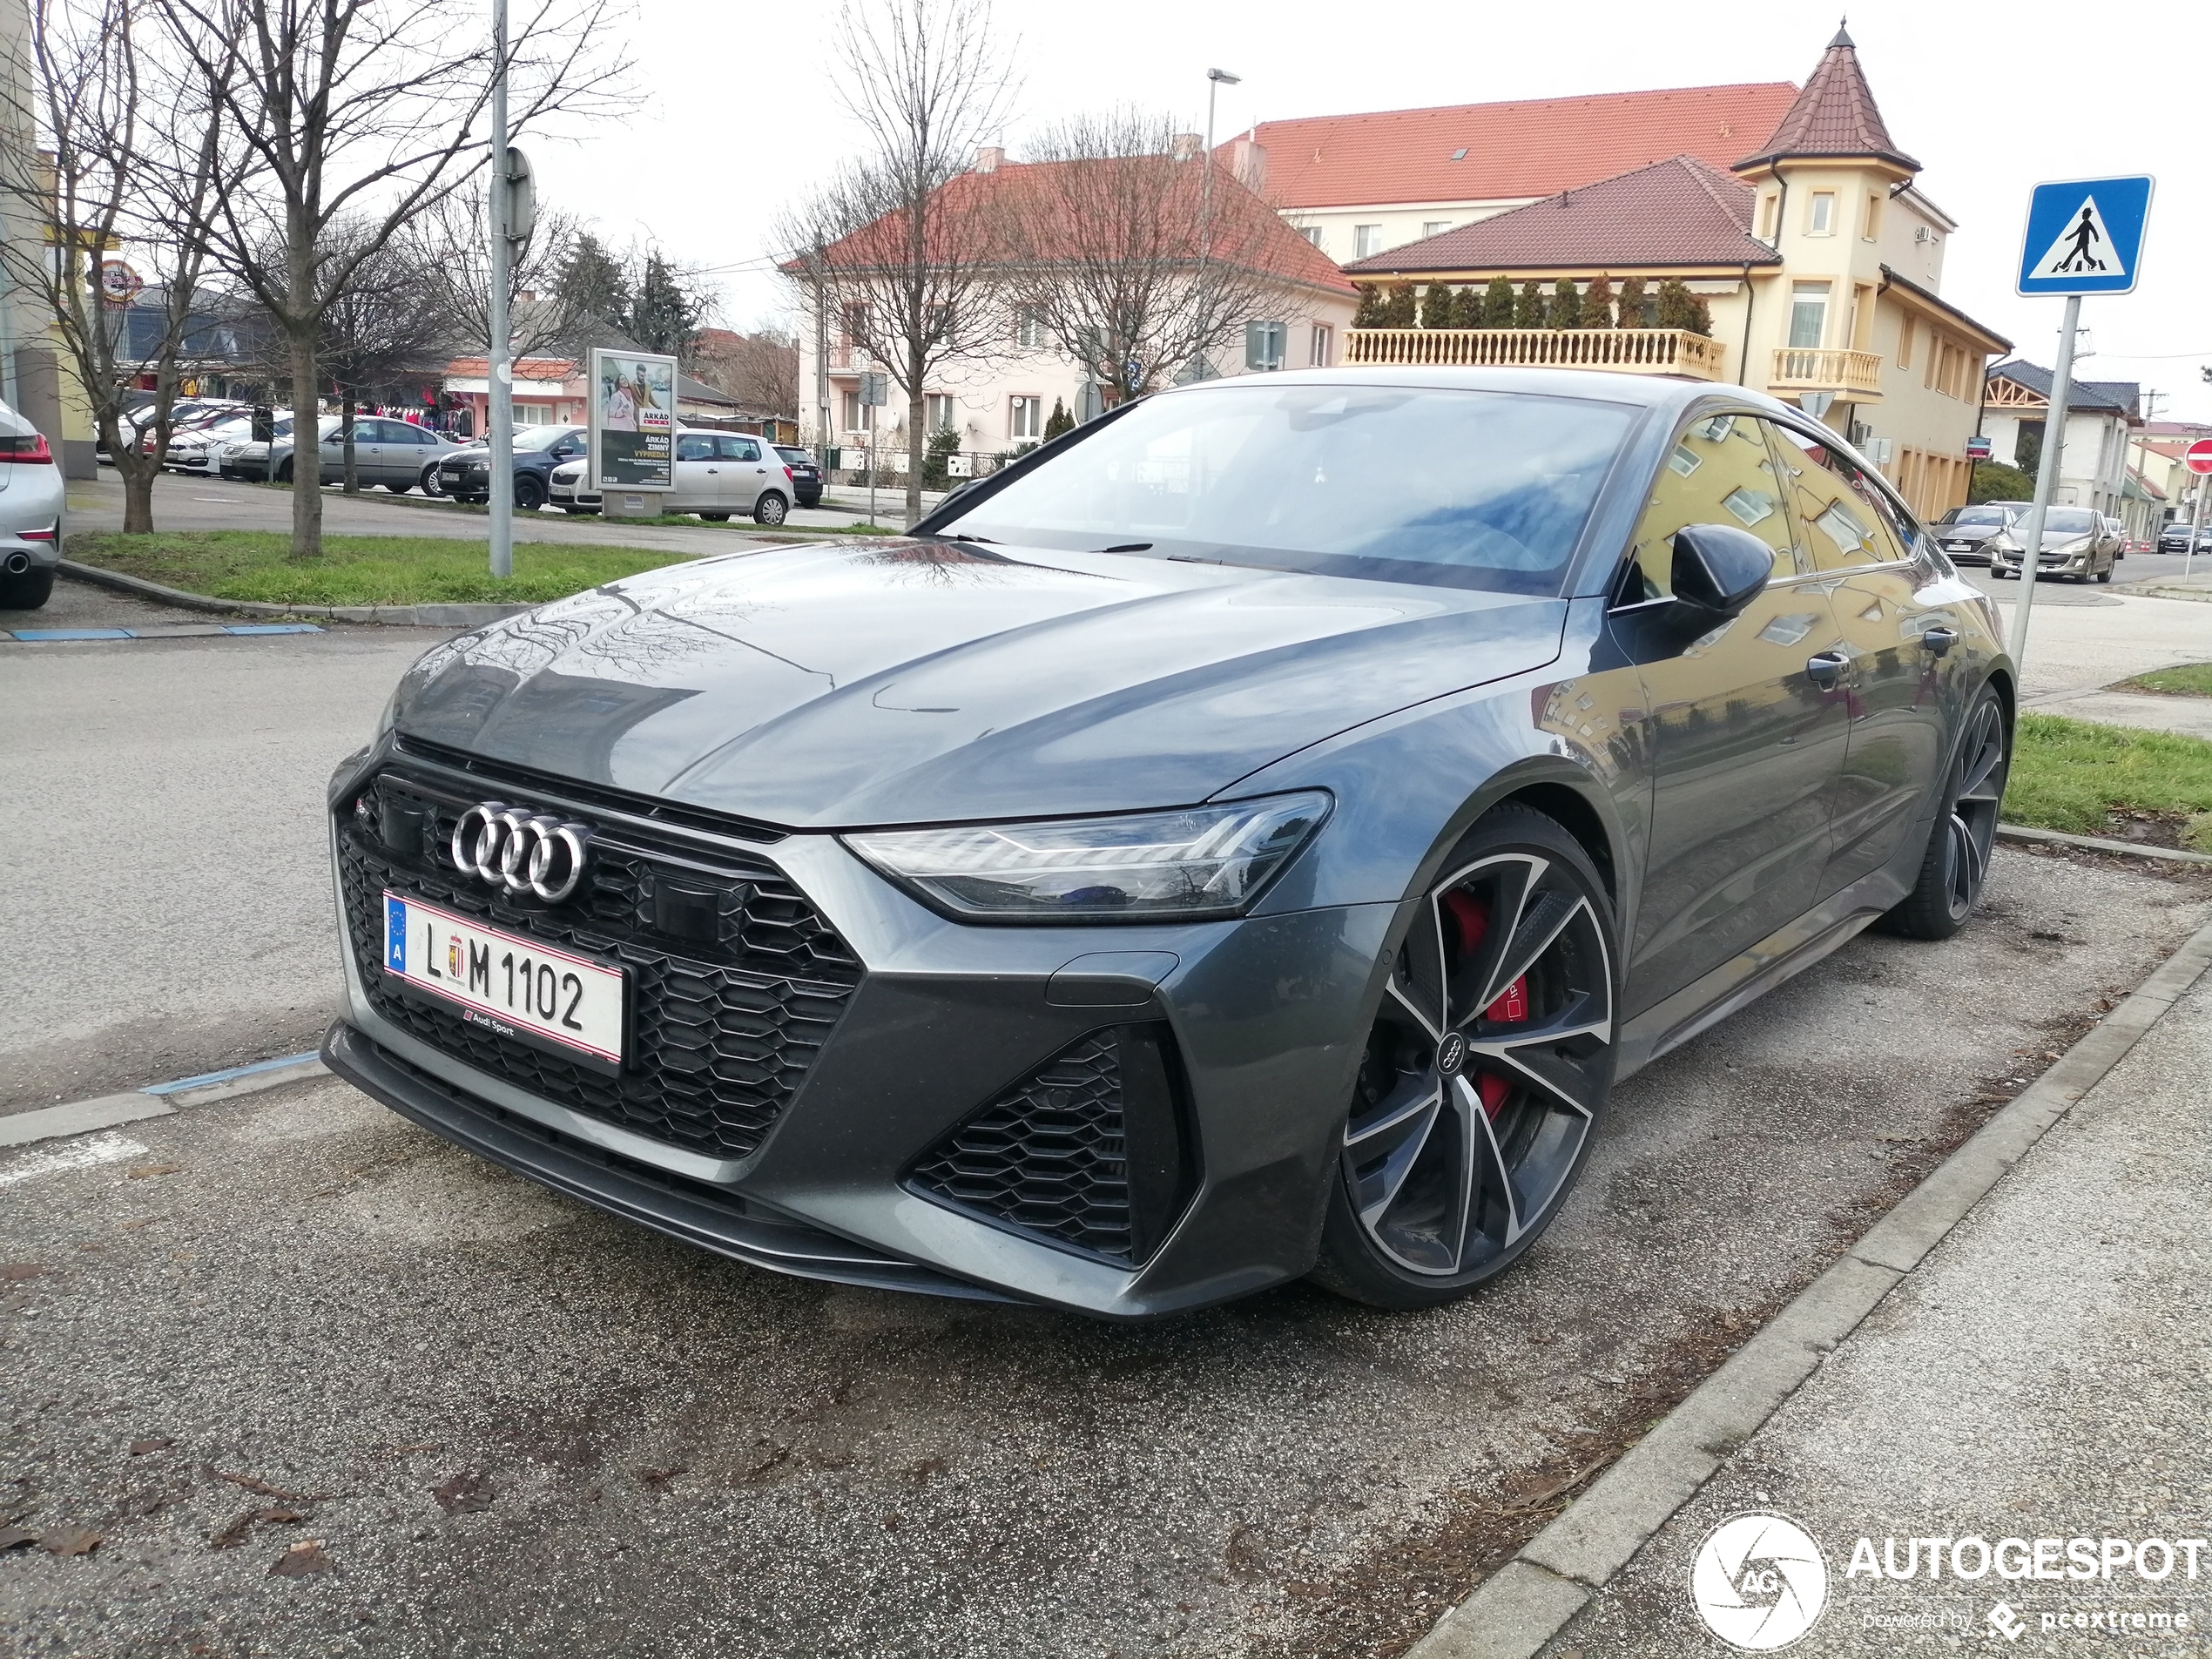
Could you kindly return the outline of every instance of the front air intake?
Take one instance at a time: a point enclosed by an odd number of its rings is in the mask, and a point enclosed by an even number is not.
[[[1187,1204],[1196,1184],[1197,1163],[1171,1034],[1162,1023],[1104,1027],[1068,1046],[943,1137],[915,1163],[907,1183],[914,1191],[1051,1243],[1129,1266],[1149,1259]]]

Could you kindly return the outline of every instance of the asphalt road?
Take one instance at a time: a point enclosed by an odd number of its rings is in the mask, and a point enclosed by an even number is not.
[[[233,1099],[0,1162],[0,1526],[102,1539],[88,1554],[0,1555],[0,1626],[26,1655],[594,1653],[794,1656],[1393,1653],[1811,1276],[2211,908],[2203,888],[2126,867],[2001,852],[1983,920],[1944,947],[1867,936],[1623,1086],[1582,1184],[1547,1240],[1500,1285],[1433,1313],[1384,1316],[1298,1285],[1170,1325],[1140,1329],[784,1280],[659,1239],[474,1161],[333,1081]]]

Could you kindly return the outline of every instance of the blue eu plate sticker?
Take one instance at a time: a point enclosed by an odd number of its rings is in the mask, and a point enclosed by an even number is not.
[[[406,968],[406,906],[401,900],[387,895],[387,967],[390,971],[404,974]]]

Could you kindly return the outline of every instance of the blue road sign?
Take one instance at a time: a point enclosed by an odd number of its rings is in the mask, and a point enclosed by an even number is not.
[[[2135,287],[2154,181],[2149,175],[2040,184],[2031,195],[2016,289],[2024,295],[2129,293]]]

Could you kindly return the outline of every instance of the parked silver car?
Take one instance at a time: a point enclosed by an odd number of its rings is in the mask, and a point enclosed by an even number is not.
[[[775,448],[759,437],[745,434],[688,430],[677,434],[673,489],[664,494],[661,509],[671,514],[695,513],[706,521],[726,521],[738,512],[748,513],[758,523],[772,525],[784,523],[796,492],[792,471]],[[602,497],[590,482],[588,460],[556,467],[550,478],[550,503],[571,513],[599,511]]]
[[[1929,531],[1954,564],[1989,563],[1988,540],[2014,523],[2021,509],[2013,503],[1990,502],[1954,507],[1929,527]]]
[[[0,610],[34,610],[44,605],[51,593],[64,533],[65,498],[64,480],[46,439],[30,421],[5,403],[0,401]]]
[[[2107,520],[2092,509],[2080,507],[2054,507],[2047,509],[2037,570],[2038,576],[2064,576],[2079,582],[2112,582],[2118,540],[2106,529]],[[2019,537],[2025,533],[2024,523],[2017,523],[1987,542],[1993,577],[2018,577],[2023,550]]]

